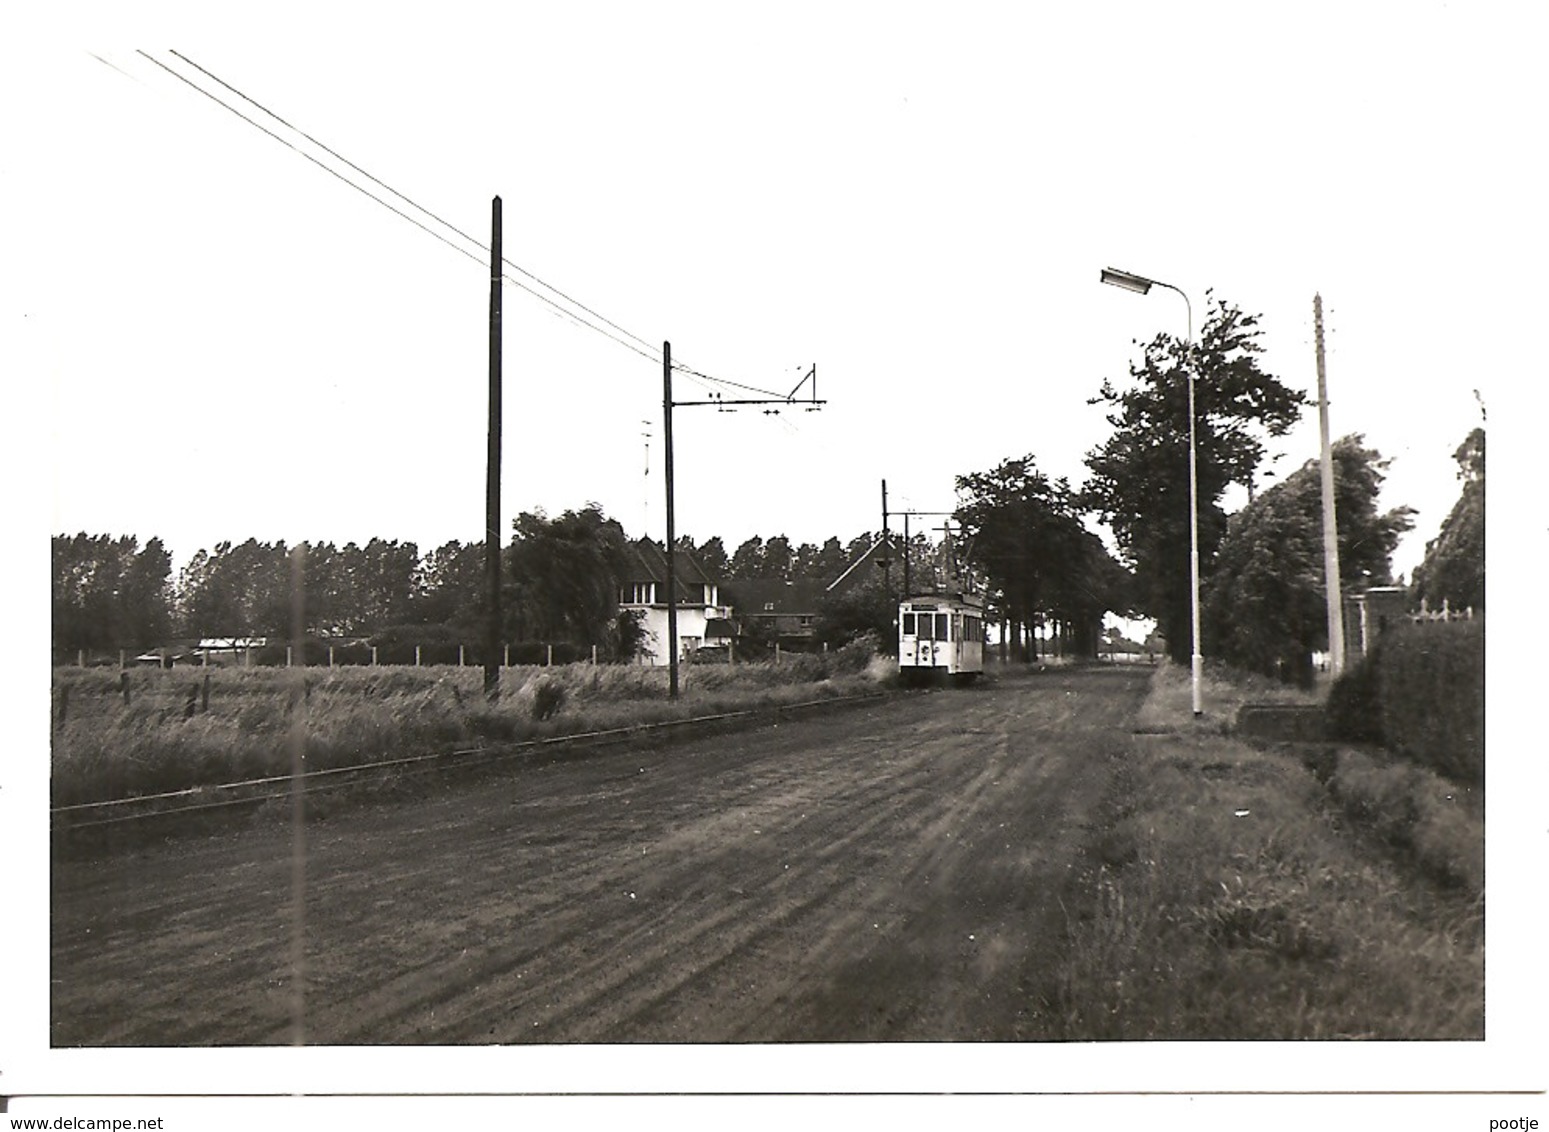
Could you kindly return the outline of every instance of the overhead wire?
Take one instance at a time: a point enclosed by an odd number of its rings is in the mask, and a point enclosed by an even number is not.
[[[142,51],[137,52],[165,71],[230,112],[376,203],[387,209],[466,257],[483,266],[485,262],[481,257],[454,242],[337,171],[307,152],[246,115],[158,60]],[[503,271],[501,278],[546,304],[561,317],[567,318],[576,324],[595,331],[642,355],[656,364],[660,364],[660,357],[639,348],[578,316],[521,281]],[[472,238],[394,190],[390,190],[426,215],[433,218],[487,253],[488,249]]]
[[[549,306],[554,314],[599,334],[656,364],[663,362],[660,349],[504,256],[501,263],[618,333],[614,334],[577,314],[502,269],[501,278]],[[365,188],[146,52],[137,49],[137,53],[174,77],[355,190],[465,256],[482,265],[486,261]],[[488,255],[487,245],[417,202],[183,54],[170,48],[169,53],[408,205]],[[792,401],[794,395],[782,397],[776,392],[714,376],[680,362],[674,362],[671,369],[695,381],[753,393],[775,400]]]
[[[487,252],[487,248],[478,240],[431,210],[418,203],[324,143],[225,81],[185,55],[172,48],[168,52],[182,60],[225,88],[252,105],[415,209]],[[572,297],[506,257],[502,256],[502,263],[647,349],[655,349],[652,344]]]

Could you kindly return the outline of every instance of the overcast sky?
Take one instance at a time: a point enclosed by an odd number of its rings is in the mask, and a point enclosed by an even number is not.
[[[491,196],[503,197],[505,257],[641,340],[706,374],[785,394],[814,363],[822,412],[680,408],[675,415],[678,532],[736,543],[754,534],[814,542],[878,527],[884,478],[893,508],[950,511],[955,477],[1021,454],[1080,485],[1085,456],[1110,430],[1088,398],[1139,354],[1133,341],[1186,328],[1183,302],[1166,290],[1143,298],[1098,284],[1102,266],[1127,268],[1183,287],[1202,320],[1207,290],[1262,317],[1265,367],[1295,388],[1315,392],[1312,299],[1323,293],[1333,435],[1360,432],[1392,462],[1383,503],[1420,510],[1394,568],[1411,572],[1458,493],[1452,454],[1518,360],[1513,336],[1482,330],[1531,324],[1530,291],[1509,285],[1537,201],[1535,80],[1529,66],[1485,65],[1521,49],[1520,10],[1432,4],[1352,13],[1312,4],[1246,20],[1234,6],[907,6],[794,5],[733,17],[723,6],[521,5],[484,18],[457,8],[367,20],[268,9],[239,24],[136,25],[62,38],[22,60],[29,96],[21,126],[23,241],[22,335],[31,380],[44,383],[51,531],[161,536],[179,561],[221,540],[479,540],[484,521],[488,271],[483,253],[170,53],[172,48],[476,240],[488,239]],[[634,534],[664,535],[661,366],[506,284],[503,515],[599,504]],[[1279,477],[1317,454],[1317,414],[1310,409],[1272,467]],[[296,148],[266,136],[137,51],[216,92]],[[450,241],[444,242],[352,189],[302,153],[366,186]],[[700,399],[708,387],[678,375],[676,397]]]

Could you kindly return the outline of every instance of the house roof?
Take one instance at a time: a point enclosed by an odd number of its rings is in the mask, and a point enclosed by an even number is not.
[[[666,583],[667,563],[665,553],[656,543],[647,538],[641,538],[630,544],[630,563],[626,581],[630,583],[645,582]],[[694,557],[686,551],[679,550],[675,552],[673,564],[676,582],[680,585],[694,585],[717,584],[706,573]]]
[[[264,647],[267,643],[267,637],[221,637],[217,638],[201,638],[195,647],[202,650],[236,650]]]
[[[891,537],[884,540],[883,535],[877,535],[867,549],[851,563],[848,568],[826,587],[826,592],[838,593],[860,582],[866,574],[858,569],[865,563],[881,561],[878,555],[879,547],[886,546],[886,550],[890,552],[894,549]]]
[[[777,579],[741,579],[726,583],[728,595],[733,598],[738,609],[744,616],[754,616],[776,614],[815,614],[819,599],[825,588],[822,583],[801,580],[791,581]]]

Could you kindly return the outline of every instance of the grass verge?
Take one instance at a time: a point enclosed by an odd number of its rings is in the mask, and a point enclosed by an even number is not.
[[[678,700],[667,699],[667,671],[637,666],[575,665],[505,669],[499,698],[490,702],[483,696],[481,668],[194,669],[129,672],[127,695],[116,671],[62,669],[55,672],[51,799],[56,806],[129,797],[289,773],[292,734],[303,735],[303,766],[315,770],[807,701],[872,691],[890,682],[889,666],[866,649],[843,649],[831,654],[787,657],[780,663],[683,668]]]
[[[1355,823],[1301,759],[1287,751],[1260,751],[1190,720],[1184,672],[1184,726],[1137,736],[1115,755],[1113,783],[1090,837],[1085,868],[1064,896],[1070,944],[1049,985],[1058,1038],[1070,1039],[1481,1039],[1483,1035],[1483,916],[1481,871],[1466,863],[1449,865],[1462,880],[1440,887],[1421,869],[1373,844],[1398,802],[1379,785],[1387,780],[1347,757],[1340,768],[1349,798],[1363,798],[1371,811]],[[1406,825],[1435,858],[1458,862],[1465,828],[1451,818]],[[1142,718],[1176,720],[1177,672],[1163,669]],[[1217,676],[1210,704],[1223,704],[1230,691]],[[1258,701],[1262,689],[1247,688],[1233,694]]]

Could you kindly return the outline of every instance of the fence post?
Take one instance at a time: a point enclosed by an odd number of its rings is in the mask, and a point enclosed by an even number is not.
[[[552,643],[546,646],[546,666],[552,666],[553,660],[552,661],[553,651]]]
[[[781,658],[781,648],[780,644],[777,640],[775,643],[775,664],[779,665]]]
[[[509,651],[509,644],[507,643],[503,645],[503,667],[510,668]]]
[[[377,666],[378,660],[378,650],[377,646],[370,646],[371,654],[371,666],[373,667]]]
[[[294,666],[293,646],[287,644],[286,649],[286,654],[287,658],[286,663],[287,668]]]
[[[416,667],[421,666],[421,646],[417,643],[414,647],[415,662],[414,662]]]
[[[596,644],[591,645],[591,664],[595,667],[597,664],[597,654],[598,648]]]
[[[77,666],[83,668],[86,666],[85,657],[85,650],[78,650],[77,662]]]
[[[460,667],[464,666],[465,658],[465,646],[460,644],[458,650],[458,666]]]
[[[120,648],[119,655],[119,667],[121,671],[126,669],[126,651]]]

